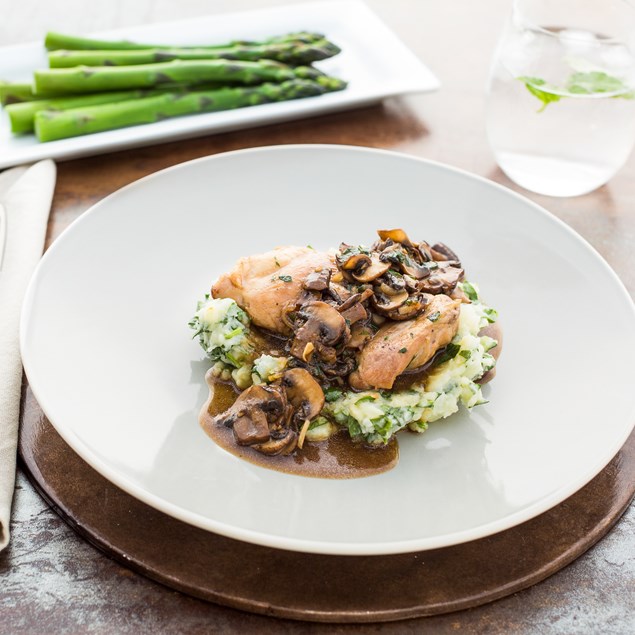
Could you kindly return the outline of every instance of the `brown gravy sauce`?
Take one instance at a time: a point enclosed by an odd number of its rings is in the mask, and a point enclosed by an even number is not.
[[[397,464],[399,453],[396,438],[383,447],[373,448],[357,443],[353,443],[347,433],[339,433],[322,442],[306,442],[301,450],[297,450],[290,455],[267,456],[247,446],[240,446],[235,442],[232,429],[222,425],[215,424],[212,418],[230,407],[239,394],[232,384],[219,381],[208,373],[206,378],[210,391],[210,397],[201,410],[199,421],[203,429],[216,444],[237,457],[263,467],[287,473],[310,477],[340,479],[360,478],[382,473],[391,469]]]

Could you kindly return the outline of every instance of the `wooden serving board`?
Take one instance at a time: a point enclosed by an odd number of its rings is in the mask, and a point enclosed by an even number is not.
[[[635,431],[611,462],[594,480],[560,505],[530,521],[490,537],[447,548],[400,555],[355,557],[303,554],[258,546],[226,538],[185,524],[154,509],[123,492],[90,468],[61,438],[47,420],[27,386],[23,392],[19,455],[35,487],[57,512],[80,535],[121,564],[181,592],[216,603],[254,613],[308,621],[361,623],[386,621],[440,614],[481,605],[531,586],[566,566],[605,535],[625,510],[635,493]]]

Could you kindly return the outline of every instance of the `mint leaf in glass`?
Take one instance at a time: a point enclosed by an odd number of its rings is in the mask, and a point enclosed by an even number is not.
[[[560,101],[561,96],[541,89],[540,86],[548,86],[544,79],[534,77],[522,76],[520,77],[516,78],[524,83],[527,90],[541,101],[542,105],[537,112],[543,112],[549,103]]]
[[[635,97],[632,91],[628,91],[628,86],[620,79],[599,71],[593,71],[589,72],[577,72],[572,74],[568,81],[567,87],[567,91],[573,94],[591,94],[614,93],[623,93],[614,96],[616,97],[629,98],[631,99]]]

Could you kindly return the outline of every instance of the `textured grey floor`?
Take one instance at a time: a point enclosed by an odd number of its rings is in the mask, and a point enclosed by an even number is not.
[[[24,633],[114,633],[123,635],[143,632],[179,634],[184,633],[396,633],[402,634],[488,633],[635,634],[635,505],[631,507],[610,534],[573,564],[544,582],[523,592],[483,607],[450,615],[379,625],[355,626],[319,625],[260,617],[198,601],[168,589],[129,571],[104,556],[76,535],[41,499],[24,476],[19,474],[14,511],[13,534],[10,547],[0,555],[0,635],[18,635]]]

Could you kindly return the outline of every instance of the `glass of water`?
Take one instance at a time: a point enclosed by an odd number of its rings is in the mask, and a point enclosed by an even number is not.
[[[531,191],[552,196],[574,196],[590,192],[607,182],[627,160],[635,142],[635,6],[631,0],[515,0],[512,13],[500,40],[491,69],[487,100],[487,134],[499,166],[516,183]]]

